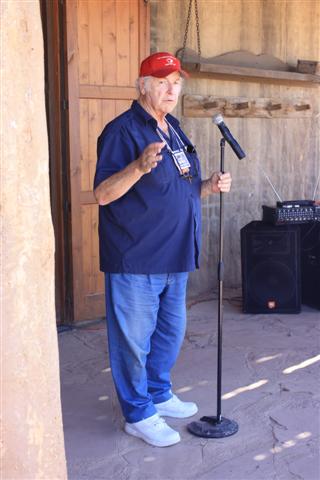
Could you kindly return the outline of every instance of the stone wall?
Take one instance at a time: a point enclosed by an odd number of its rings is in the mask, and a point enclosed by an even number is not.
[[[2,185],[1,212],[2,238],[2,338],[1,353],[3,367],[1,409],[3,420],[3,479],[44,479],[49,480],[66,478],[66,470],[62,427],[57,337],[54,298],[54,239],[50,208],[47,128],[45,110],[43,41],[39,5],[38,1],[11,1],[1,1],[1,40],[2,52],[1,79],[2,91],[1,106]]]

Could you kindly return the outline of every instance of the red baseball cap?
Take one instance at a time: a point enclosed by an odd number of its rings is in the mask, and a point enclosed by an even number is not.
[[[159,52],[151,55],[142,61],[140,68],[140,72],[139,76],[152,76],[160,78],[166,77],[168,75],[173,72],[178,71],[180,72],[182,76],[187,77],[190,75],[182,69],[179,59],[175,57],[171,54],[167,52]]]

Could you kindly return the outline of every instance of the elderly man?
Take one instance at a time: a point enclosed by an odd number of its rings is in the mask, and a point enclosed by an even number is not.
[[[162,417],[186,418],[195,414],[198,409],[195,403],[181,401],[171,390],[170,372],[176,361],[184,337],[186,321],[186,289],[188,273],[199,266],[201,219],[200,198],[213,193],[229,192],[231,184],[230,174],[213,173],[209,179],[202,181],[199,162],[195,148],[180,128],[178,120],[170,115],[177,104],[185,73],[181,68],[179,60],[168,53],[162,52],[151,55],[142,62],[138,81],[139,97],[128,110],[107,125],[98,139],[98,157],[94,186],[94,192],[99,206],[100,266],[105,275],[107,325],[110,362],[114,383],[125,420],[125,431],[155,446],[164,447],[180,442],[180,434],[170,427]]]

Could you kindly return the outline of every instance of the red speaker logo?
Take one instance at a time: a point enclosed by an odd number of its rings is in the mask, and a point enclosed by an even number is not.
[[[268,308],[271,309],[275,309],[276,307],[276,302],[273,300],[269,300],[267,303]]]

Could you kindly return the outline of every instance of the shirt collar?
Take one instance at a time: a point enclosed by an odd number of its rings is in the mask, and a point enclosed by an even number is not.
[[[154,127],[157,127],[157,123],[155,119],[139,104],[137,100],[134,100],[131,107],[135,114],[143,120],[145,124],[150,123],[154,125]],[[178,127],[180,123],[175,117],[169,114],[166,115],[166,120],[174,127]]]

